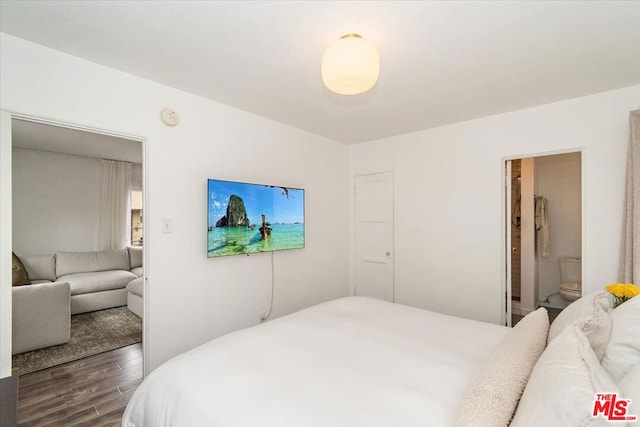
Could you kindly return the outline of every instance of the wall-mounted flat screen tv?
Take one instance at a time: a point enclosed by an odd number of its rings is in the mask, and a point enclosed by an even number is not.
[[[208,232],[207,237],[209,258],[224,256],[303,248],[305,244],[304,221],[304,190],[298,188],[208,179]]]

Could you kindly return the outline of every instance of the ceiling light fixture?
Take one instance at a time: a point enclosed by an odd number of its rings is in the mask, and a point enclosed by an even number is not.
[[[323,82],[327,88],[336,93],[343,95],[356,95],[367,91],[375,85],[379,76],[380,60],[378,49],[371,42],[367,41],[357,34],[346,34],[326,48],[323,56],[321,69]]]

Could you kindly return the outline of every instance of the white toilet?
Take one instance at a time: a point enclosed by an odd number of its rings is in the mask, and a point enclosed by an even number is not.
[[[561,278],[560,293],[566,300],[571,302],[581,298],[581,259],[577,258],[559,258]]]

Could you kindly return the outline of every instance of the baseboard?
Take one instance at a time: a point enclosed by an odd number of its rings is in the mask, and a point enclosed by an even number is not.
[[[522,307],[521,303],[517,302],[512,302],[512,314],[524,316],[536,310],[533,309],[529,309]]]
[[[518,315],[522,315],[520,302],[517,302],[513,301],[512,304],[512,314]]]

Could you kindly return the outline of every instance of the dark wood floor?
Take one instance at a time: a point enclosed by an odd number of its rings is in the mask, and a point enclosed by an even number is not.
[[[516,314],[512,314],[512,327],[516,325],[519,321],[523,319],[525,317],[522,315]]]
[[[552,323],[559,314],[561,311],[561,309],[549,308],[547,307],[548,314],[549,318],[549,323]],[[521,320],[525,317],[525,316],[517,314],[512,314],[512,326],[514,326]]]
[[[18,408],[18,426],[120,426],[122,414],[132,394],[142,380],[142,348],[140,343],[129,346],[19,377]]]

